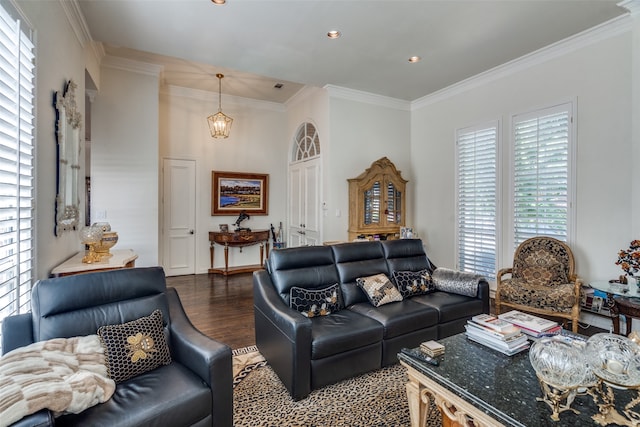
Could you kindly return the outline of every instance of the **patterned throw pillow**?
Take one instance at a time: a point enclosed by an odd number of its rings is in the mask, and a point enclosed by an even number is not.
[[[403,297],[398,290],[384,273],[380,273],[381,274],[356,279],[357,285],[363,289],[372,305],[377,307],[391,302],[402,301]]]
[[[435,291],[435,286],[431,276],[427,268],[416,272],[410,271],[393,271],[393,280],[403,298],[408,298],[415,295],[423,295]]]
[[[310,318],[320,316],[325,316],[338,311],[343,308],[341,290],[337,283],[326,288],[322,289],[313,290],[296,287],[290,288],[290,307],[298,311],[304,316]]]
[[[128,379],[161,366],[171,364],[171,357],[163,330],[163,321],[162,312],[158,309],[149,316],[143,317],[136,320],[116,325],[108,325],[100,327],[97,332],[105,350],[108,374],[117,384]]]

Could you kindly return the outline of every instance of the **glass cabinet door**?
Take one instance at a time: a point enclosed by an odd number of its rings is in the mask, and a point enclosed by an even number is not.
[[[381,186],[379,181],[375,181],[371,188],[365,190],[363,194],[364,196],[364,225],[379,224],[380,222],[381,192],[380,189]]]

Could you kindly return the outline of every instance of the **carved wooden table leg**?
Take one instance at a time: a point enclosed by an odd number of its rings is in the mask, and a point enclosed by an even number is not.
[[[210,242],[210,269],[213,269],[214,261],[214,241]]]
[[[225,274],[226,276],[228,273],[228,260],[229,246],[226,242],[225,244],[224,249],[225,271],[224,275]]]

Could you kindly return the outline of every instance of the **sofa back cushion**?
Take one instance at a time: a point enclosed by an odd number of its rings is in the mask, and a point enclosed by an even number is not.
[[[347,307],[353,304],[363,302],[369,302],[366,294],[357,286],[356,281],[357,278],[383,273],[389,276],[389,272],[386,264],[382,247],[379,241],[372,241],[370,242],[362,242],[338,244],[330,247],[333,253],[342,289],[344,304]]]
[[[391,277],[395,271],[418,271],[426,269],[432,274],[433,268],[425,252],[421,239],[401,239],[399,240],[389,240],[381,242],[388,268]]]
[[[161,266],[149,268],[135,268],[83,274],[40,280],[34,286],[31,299],[34,334],[35,341],[95,334],[101,326],[125,323],[149,315],[156,309],[162,310],[164,325],[170,321],[168,303],[165,293],[166,289],[165,275]]]
[[[339,282],[332,251],[329,246],[306,246],[270,251],[268,262],[272,282],[274,286],[286,305],[290,305],[290,291],[292,287],[314,290],[324,289]]]

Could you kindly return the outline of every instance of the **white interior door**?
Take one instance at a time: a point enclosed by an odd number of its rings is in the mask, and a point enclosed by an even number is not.
[[[320,195],[319,187],[320,183],[320,159],[316,158],[306,161],[297,163],[290,166],[290,204],[289,221],[288,244],[290,247],[319,244],[320,236],[320,230],[319,211],[320,203],[319,199]]]
[[[195,185],[196,181],[195,172],[195,161],[185,160],[163,159],[163,266],[167,276],[195,274]]]

